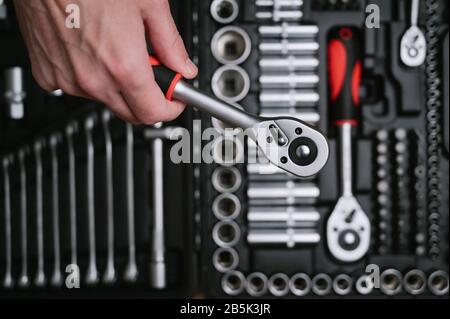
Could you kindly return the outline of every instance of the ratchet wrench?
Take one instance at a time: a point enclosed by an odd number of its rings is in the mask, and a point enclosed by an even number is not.
[[[169,101],[174,99],[195,107],[234,127],[243,129],[248,136],[256,142],[269,161],[280,168],[299,177],[304,178],[310,177],[320,172],[327,163],[329,155],[329,149],[328,142],[324,135],[304,122],[297,119],[288,117],[268,118],[254,116],[227,103],[210,96],[196,89],[184,81],[182,75],[170,70],[162,65],[155,57],[150,56],[150,62],[153,68],[156,81]]]
[[[343,262],[354,262],[362,258],[368,251],[370,245],[371,227],[370,220],[353,194],[352,157],[352,130],[358,125],[356,111],[360,104],[359,92],[362,74],[362,62],[359,55],[360,49],[358,35],[358,30],[344,27],[332,31],[328,47],[330,94],[330,101],[335,120],[335,124],[339,129],[340,137],[341,187],[342,194],[328,220],[327,225],[327,245],[332,255],[337,259]]]

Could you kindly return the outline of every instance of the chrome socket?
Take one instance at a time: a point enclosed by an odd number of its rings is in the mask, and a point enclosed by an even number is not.
[[[5,78],[5,97],[8,108],[9,117],[13,120],[20,120],[24,118],[24,112],[25,114],[24,105],[24,101],[26,97],[26,93],[24,90],[24,80],[23,69],[20,67],[12,67],[4,70]]]
[[[225,248],[229,248],[235,245],[240,241],[241,231],[237,223],[230,221],[221,221],[215,225],[212,232],[212,236],[215,243],[220,247]]]
[[[286,274],[279,273],[272,276],[271,276],[268,282],[268,288],[271,294],[277,297],[281,297],[286,296],[289,292],[289,283],[290,279],[289,278]]]
[[[211,178],[212,184],[215,190],[220,193],[233,193],[237,191],[242,184],[242,175],[239,170],[235,167],[219,167],[214,170]]]
[[[211,51],[216,60],[220,63],[226,65],[237,65],[243,63],[251,55],[252,43],[250,37],[244,29],[234,26],[227,26],[218,30],[214,35],[211,41]]]
[[[247,276],[246,285],[246,290],[249,295],[253,297],[260,297],[266,294],[268,290],[268,279],[266,275],[262,273],[258,272],[251,274]]]
[[[397,270],[393,269],[389,269],[384,271],[381,275],[380,279],[381,283],[381,291],[385,294],[389,296],[392,296],[397,295],[402,292],[402,287],[403,277],[401,273]]]
[[[373,291],[373,285],[368,281],[370,280],[368,276],[366,275],[362,275],[364,276],[359,277],[355,284],[356,291],[361,295],[368,295],[372,293]]]
[[[267,74],[263,73],[259,78],[259,81],[261,88],[278,89],[276,88],[287,89],[304,88],[302,89],[310,88],[314,88],[318,85],[319,81],[319,76],[314,74],[310,74],[306,75],[291,73]]]
[[[239,216],[241,212],[241,203],[239,199],[236,195],[229,193],[224,193],[217,196],[213,202],[212,210],[217,219],[226,221],[229,220],[233,220]]]
[[[222,288],[225,293],[230,296],[235,296],[240,294],[244,291],[246,284],[246,280],[244,276],[241,272],[236,271],[232,271],[225,274],[224,275],[221,282]]]
[[[298,110],[294,108],[290,108],[282,109],[280,108],[268,109],[267,108],[262,110],[260,116],[265,117],[278,117],[289,116],[303,121],[311,125],[317,125],[321,118],[319,113],[311,111],[311,112]]]
[[[273,41],[266,40],[262,41],[259,45],[259,49],[262,54],[269,54],[284,55],[284,56],[293,54],[308,55],[313,55],[319,50],[320,46],[317,41],[309,40],[299,41],[289,40],[283,39],[279,41]]]
[[[212,78],[211,84],[213,93],[215,94],[215,96],[227,102],[233,103],[238,102],[242,100],[248,95],[250,88],[250,79],[248,73],[242,68],[238,66],[230,65],[225,65],[217,69]]]
[[[412,295],[420,295],[424,293],[426,289],[427,284],[427,280],[426,276],[424,272],[420,270],[410,270],[404,277],[403,282],[403,286],[406,292],[407,292]]]
[[[228,272],[234,270],[239,264],[239,256],[235,249],[229,248],[219,248],[214,252],[212,260],[213,260],[213,264],[216,270],[222,273]]]
[[[213,159],[217,164],[228,167],[244,162],[244,147],[242,142],[239,138],[235,137],[222,137],[217,138],[212,147],[212,153]]]
[[[331,293],[332,287],[332,280],[330,276],[326,274],[317,274],[312,280],[312,290],[316,295],[321,296],[325,296]]]
[[[273,37],[280,38],[278,37],[287,38],[316,38],[319,32],[319,27],[314,25],[298,25],[283,23],[279,25],[271,25],[259,26],[258,30],[261,37]]]
[[[211,5],[210,9],[211,15],[216,22],[223,24],[227,24],[233,22],[238,17],[239,13],[239,6],[236,0],[214,0]]]
[[[296,21],[300,20],[303,16],[303,12],[301,10],[297,9],[298,10],[282,10],[264,11],[256,12],[255,16],[257,17],[255,18],[262,20],[266,20],[271,19],[276,22],[283,21]]]
[[[302,203],[303,204],[311,203],[311,204],[315,203],[320,194],[320,190],[315,184],[309,183],[297,183],[290,181],[286,182],[271,183],[253,182],[250,183],[247,191],[248,201],[255,203],[265,203],[269,202],[273,204],[276,202],[281,204],[285,203],[290,204]]]
[[[248,210],[247,219],[250,224],[254,224],[277,223],[283,224],[287,227],[293,227],[303,225],[306,227],[314,227],[319,222],[320,218],[320,213],[313,208],[310,209],[306,208],[298,209],[300,208],[289,207],[285,208],[281,207],[253,207]]]
[[[447,273],[443,271],[436,271],[431,274],[428,279],[428,287],[429,289],[432,293],[433,294],[437,296],[442,296],[449,293],[449,280],[448,273]]]
[[[339,274],[341,275],[336,276],[334,280],[333,281],[333,288],[334,292],[338,295],[343,296],[349,295],[352,291],[353,287],[353,280],[349,275],[343,274]]]
[[[262,71],[281,72],[279,71],[287,72],[316,70],[319,66],[319,60],[314,57],[299,57],[290,55],[286,57],[282,56],[272,57],[264,57],[260,59],[259,64]]]
[[[301,297],[301,296],[305,296],[309,294],[312,288],[312,284],[311,279],[308,275],[303,273],[298,273],[300,274],[295,274],[290,280],[289,284],[290,290],[294,295]]]
[[[320,97],[318,93],[312,90],[267,90],[259,94],[260,104],[262,108],[307,108],[316,107],[320,99]]]

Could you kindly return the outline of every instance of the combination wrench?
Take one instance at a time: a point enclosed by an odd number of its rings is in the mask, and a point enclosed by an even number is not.
[[[135,232],[135,212],[134,189],[134,139],[133,126],[130,124],[126,124],[126,167],[127,189],[127,216],[128,238],[128,261],[124,275],[124,280],[131,283],[136,282],[138,274],[136,259]]]
[[[324,135],[304,122],[297,119],[288,117],[272,118],[257,117],[218,99],[201,92],[182,80],[182,76],[162,66],[156,58],[150,57],[150,62],[153,67],[156,81],[169,100],[178,100],[195,107],[234,127],[243,129],[251,139],[255,141],[270,162],[284,170],[297,176],[305,178],[319,173],[327,163],[329,155],[329,149],[328,142]]]
[[[63,284],[63,279],[61,271],[61,258],[60,237],[59,214],[60,209],[59,202],[59,174],[58,151],[58,147],[61,141],[61,135],[57,134],[53,134],[50,138],[49,144],[50,148],[51,156],[52,178],[52,213],[53,235],[54,262],[53,267],[53,272],[52,276],[50,280],[51,285],[55,287],[59,287]]]
[[[20,172],[20,192],[21,232],[21,252],[22,258],[21,273],[19,278],[18,285],[23,288],[28,287],[30,283],[30,279],[28,273],[28,243],[27,230],[28,232],[27,217],[28,204],[27,201],[27,180],[26,161],[26,157],[28,150],[24,148],[21,148],[18,153],[19,166]]]
[[[9,171],[13,162],[12,156],[5,156],[2,161],[3,174],[4,192],[4,198],[5,220],[5,248],[6,262],[5,273],[3,281],[3,287],[6,289],[12,289],[14,285],[14,281],[12,275],[12,246],[11,213],[11,188],[10,173]]]
[[[77,219],[76,216],[77,212],[76,193],[76,165],[74,144],[73,137],[78,128],[77,122],[73,122],[66,127],[65,137],[67,142],[68,162],[68,172],[69,176],[68,180],[69,198],[69,204],[70,238],[70,260],[72,265],[77,265],[77,227],[76,223]]]
[[[328,49],[330,94],[330,101],[335,117],[335,125],[339,128],[340,140],[341,190],[342,194],[328,220],[327,225],[327,245],[332,255],[341,262],[354,262],[365,256],[370,246],[371,228],[370,220],[353,194],[352,147],[352,131],[358,124],[356,117],[356,110],[360,103],[359,91],[362,73],[362,62],[359,55],[360,49],[357,29],[343,27],[335,29],[331,33]]]
[[[37,256],[37,270],[36,275],[34,280],[34,284],[38,287],[42,287],[46,285],[46,278],[44,268],[44,236],[43,213],[43,174],[42,153],[45,143],[43,140],[40,139],[35,142],[34,147],[35,162],[36,176],[36,234]]]
[[[106,284],[113,284],[116,280],[116,274],[114,262],[114,221],[113,176],[113,148],[110,129],[110,121],[113,115],[108,111],[104,111],[102,114],[102,121],[105,143],[105,154],[106,198],[107,222],[107,260],[106,269],[103,276],[103,282]]]
[[[97,266],[96,248],[95,227],[95,203],[94,167],[95,151],[93,139],[93,131],[96,119],[92,116],[85,119],[84,126],[86,136],[87,168],[87,183],[86,187],[87,193],[88,232],[89,246],[89,263],[85,280],[87,285],[94,285],[98,283],[99,277]]]

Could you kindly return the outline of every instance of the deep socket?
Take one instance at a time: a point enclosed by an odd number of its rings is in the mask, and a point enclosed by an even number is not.
[[[407,273],[404,277],[403,282],[403,286],[406,292],[407,292],[412,295],[420,295],[424,293],[426,289],[427,284],[427,280],[426,276],[424,272],[416,269],[417,270],[412,270]]]
[[[301,88],[305,89],[310,88],[314,88],[318,85],[319,81],[319,77],[314,74],[304,74],[288,73],[270,74],[266,73],[262,73],[259,79],[259,84],[262,89],[279,89],[277,88],[286,89],[290,89]]]
[[[247,241],[250,246],[285,246],[288,248],[293,248],[297,246],[306,245],[311,245],[316,244],[320,242],[321,237],[319,233],[313,230],[306,230],[287,228],[289,229],[257,229],[253,228],[253,229],[248,230],[247,237]]]
[[[302,273],[298,273],[300,274],[296,274],[290,279],[289,286],[292,293],[293,294],[300,297],[308,295],[310,293],[312,286],[311,278],[306,274]]]
[[[389,269],[384,271],[383,271],[380,278],[381,286],[380,288],[383,293],[387,295],[392,296],[396,295],[402,292],[402,283],[403,279],[402,274],[397,270],[393,269]]]
[[[311,125],[317,125],[321,118],[319,113],[312,111],[303,110],[299,110],[295,108],[284,108],[286,109],[278,108],[263,108],[261,111],[260,116],[275,117],[280,117],[287,116],[299,119]]]
[[[303,0],[256,0],[254,4],[258,7],[271,7],[275,6],[280,7],[301,7],[303,4]]]
[[[285,23],[279,25],[271,25],[259,26],[258,30],[261,37],[268,37],[297,38],[314,38],[318,35],[319,31],[318,26],[310,25],[297,25]]]
[[[219,167],[214,170],[211,178],[212,184],[215,190],[220,193],[234,193],[239,189],[242,184],[242,175],[239,170],[235,167]]]
[[[289,288],[289,283],[290,279],[289,278],[286,274],[278,273],[271,276],[268,282],[268,288],[271,294],[277,297],[281,297],[286,296],[289,292],[290,286]]]
[[[431,274],[428,279],[428,287],[431,292],[435,295],[438,296],[442,296],[448,294],[449,290],[449,280],[448,273],[447,273],[443,271],[436,271]]]
[[[268,289],[268,279],[266,275],[260,272],[255,272],[247,276],[246,285],[246,290],[249,295],[253,297],[261,297],[265,295],[267,293]]]
[[[320,195],[320,190],[315,184],[309,183],[297,183],[289,181],[284,183],[251,183],[248,188],[247,195],[249,199],[273,199],[286,198],[293,202],[297,199],[317,199]]]
[[[220,220],[232,220],[236,218],[240,215],[241,211],[241,203],[239,199],[236,195],[229,193],[223,193],[216,197],[212,205],[212,210],[215,216]]]
[[[312,280],[312,290],[316,295],[321,296],[325,296],[331,293],[332,287],[332,280],[330,276],[326,274],[317,274]]]
[[[270,54],[285,55],[295,54],[306,55],[310,56],[314,54],[318,51],[320,47],[318,42],[314,41],[300,41],[288,40],[284,39],[279,41],[272,41],[266,40],[262,41],[259,45],[259,50],[262,54],[266,55]]]
[[[214,35],[211,41],[211,50],[213,55],[219,63],[227,65],[231,64],[235,65],[243,63],[250,55],[252,46],[251,40],[247,32],[242,28],[234,26],[227,26],[218,30]]]
[[[221,281],[222,289],[227,295],[231,296],[235,296],[240,294],[244,291],[246,284],[246,279],[242,273],[237,271],[233,271],[227,273],[223,276]]]
[[[259,64],[261,71],[280,72],[284,72],[307,71],[316,70],[319,66],[319,62],[318,58],[312,57],[300,57],[292,55],[286,57],[281,55],[274,57],[263,57],[259,60]]]
[[[282,223],[289,227],[293,227],[299,224],[309,225],[314,226],[319,222],[320,218],[320,213],[316,209],[312,208],[281,207],[280,207],[250,207],[247,215],[247,219],[250,224],[255,223]]]
[[[333,281],[333,289],[336,294],[342,296],[348,295],[352,292],[353,286],[353,280],[349,275],[345,274],[341,274],[337,276],[336,276],[334,280]]]
[[[230,221],[221,221],[215,225],[212,231],[212,236],[215,243],[220,247],[225,248],[229,248],[235,245],[240,241],[241,231],[237,223]]]
[[[279,10],[267,11],[262,11],[256,12],[255,16],[256,16],[257,19],[266,20],[271,19],[276,22],[283,21],[296,21],[300,20],[303,16],[303,12],[298,9],[299,10],[287,10],[283,11]]]
[[[212,77],[211,84],[213,93],[219,98],[227,102],[233,103],[238,102],[245,98],[249,92],[250,88],[250,79],[248,73],[242,68],[238,66],[230,65],[225,65],[216,70]]]
[[[24,108],[24,100],[26,96],[24,89],[24,78],[23,69],[20,67],[12,67],[5,70],[5,97],[7,104],[9,117],[13,120],[23,120],[25,111]]]
[[[262,108],[292,108],[296,107],[301,108],[308,108],[315,107],[319,101],[320,97],[318,93],[314,91],[310,90],[304,90],[296,89],[298,90],[291,89],[293,90],[266,90],[259,94],[259,100]]]
[[[236,0],[214,0],[211,5],[210,10],[213,19],[219,23],[224,24],[230,23],[234,21],[238,17],[239,13],[239,6]]]
[[[228,272],[235,269],[239,264],[239,256],[234,248],[219,248],[214,252],[212,260],[214,266],[216,270],[223,273]]]

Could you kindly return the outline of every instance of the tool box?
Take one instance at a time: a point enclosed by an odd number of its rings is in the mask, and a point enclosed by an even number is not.
[[[110,115],[102,105],[56,92],[46,93],[35,84],[10,0],[0,6],[1,73],[0,84],[0,155],[2,162],[0,192],[0,297],[80,297],[153,298],[201,296],[211,298],[448,298],[448,8],[447,0],[341,0],[188,0],[171,2],[172,11],[187,48],[201,72],[191,85],[253,114],[270,117],[293,116],[319,129],[329,138],[330,157],[325,169],[313,178],[300,179],[273,166],[259,156],[256,145],[249,140],[234,139],[226,134],[212,147],[219,154],[231,149],[232,159],[216,156],[216,163],[173,164],[170,159],[171,148],[176,142],[167,138],[172,129],[187,128],[194,137],[210,126],[223,133],[227,125],[191,107],[177,121],[158,127],[130,126]],[[341,87],[348,87],[353,104],[352,119],[337,117],[339,103],[334,95]],[[73,288],[73,276],[79,269],[80,289]],[[340,206],[340,197],[355,199]],[[416,15],[420,33],[413,29]],[[163,242],[155,234],[163,230]],[[348,57],[349,44],[354,55]],[[193,148],[193,156],[202,150]]]

